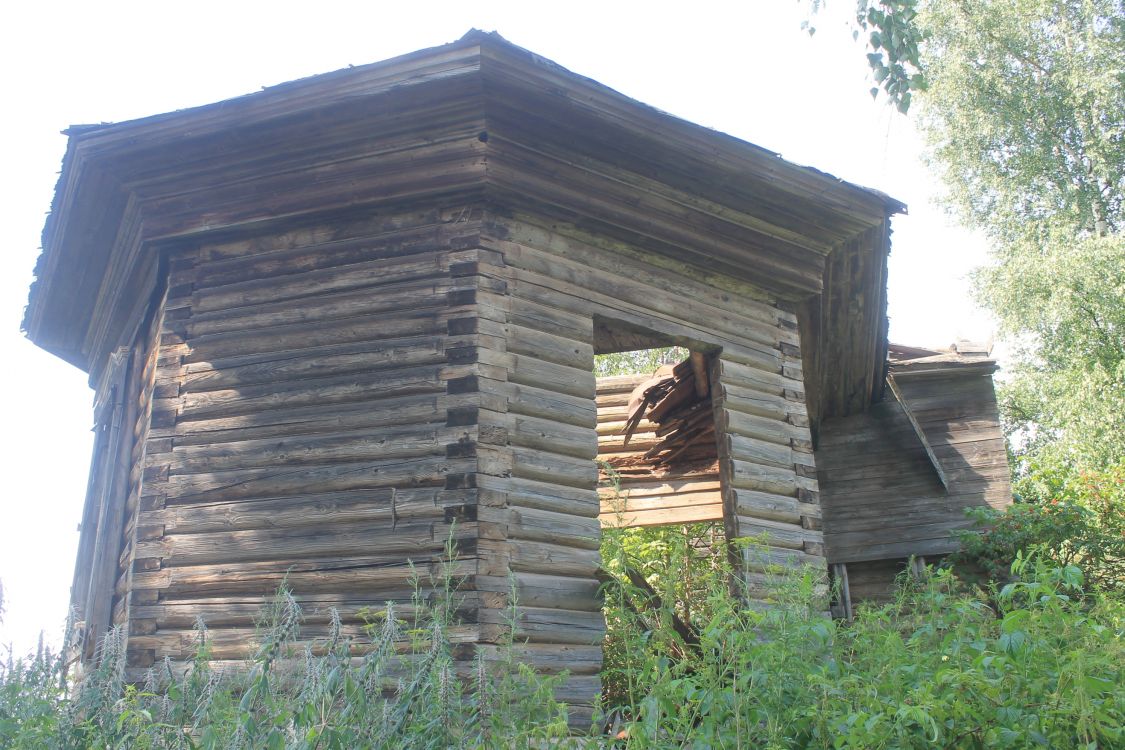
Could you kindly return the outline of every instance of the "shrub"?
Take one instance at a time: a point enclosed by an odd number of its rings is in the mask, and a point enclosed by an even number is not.
[[[621,739],[593,738],[595,745],[660,750],[675,748],[1125,748],[1125,600],[1098,589],[1085,589],[1081,568],[1018,554],[1007,584],[988,591],[964,586],[950,570],[930,570],[919,579],[905,579],[896,601],[881,608],[862,608],[850,624],[824,617],[819,571],[772,570],[770,606],[749,607],[722,575],[705,576],[706,585],[692,591],[704,602],[692,610],[692,643],[674,625],[675,604],[654,611],[622,603],[606,616],[619,618],[620,651],[614,674],[625,686],[614,699]],[[457,674],[449,635],[455,593],[447,581],[432,600],[416,599],[416,615],[406,620],[392,605],[373,615],[369,638],[361,644],[342,639],[336,627],[325,641],[298,646],[302,611],[284,590],[264,617],[260,647],[247,673],[219,675],[209,664],[207,629],[200,623],[197,660],[183,670],[165,662],[138,686],[123,680],[123,642],[115,631],[106,638],[99,667],[76,686],[63,681],[64,660],[47,650],[0,664],[0,748],[515,748],[566,747],[582,741],[568,736],[562,708],[551,696],[559,678],[540,677],[508,656],[492,666],[479,660],[469,673]],[[675,595],[673,568],[657,569],[664,577],[660,590]]]
[[[717,591],[716,616],[701,629],[702,647],[677,660],[655,652],[635,655],[638,683],[648,687],[643,698],[629,709],[632,720],[627,728],[629,748],[896,748],[1125,747],[1125,648],[1122,644],[1123,608],[1121,602],[1093,592],[1079,605],[1081,574],[1077,567],[1056,568],[1023,560],[1017,568],[1018,579],[998,592],[999,614],[979,595],[964,591],[950,571],[934,571],[885,608],[862,609],[853,624],[832,621],[815,613],[815,589],[808,576],[782,576],[778,589],[785,595],[768,610],[748,609]]]
[[[977,529],[959,534],[961,550],[949,559],[967,577],[989,580],[1005,580],[1011,565],[1019,553],[1033,550],[1044,559],[1059,567],[1078,566],[1089,587],[1125,593],[1125,462],[1105,472],[1085,472],[1055,471],[1043,467],[1018,482],[1029,502],[1018,502],[1003,511],[977,507],[966,511],[976,523]]]

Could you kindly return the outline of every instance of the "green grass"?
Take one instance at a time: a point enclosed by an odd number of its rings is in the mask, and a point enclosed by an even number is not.
[[[747,607],[719,575],[694,579],[692,622],[698,630],[698,645],[687,644],[669,625],[672,610],[684,614],[671,575],[660,585],[659,564],[649,569],[668,611],[632,610],[622,599],[637,592],[606,593],[611,627],[606,682],[614,685],[602,719],[627,737],[615,741],[595,727],[591,737],[572,737],[552,692],[560,678],[539,676],[509,657],[490,664],[479,662],[460,674],[446,633],[455,620],[456,582],[445,580],[428,604],[419,597],[417,619],[403,620],[392,607],[372,613],[370,633],[361,645],[332,634],[313,648],[292,646],[300,634],[301,609],[284,589],[263,617],[261,646],[248,674],[219,676],[208,666],[207,629],[200,625],[198,659],[186,672],[163,664],[141,685],[125,684],[120,633],[111,633],[103,646],[101,666],[77,685],[64,680],[61,657],[46,650],[0,665],[0,748],[529,748],[577,746],[647,748],[1125,748],[1125,607],[1120,598],[1084,588],[1080,570],[1019,559],[1011,583],[988,591],[966,587],[949,571],[932,571],[920,581],[907,581],[892,606],[862,610],[851,624],[823,618],[823,587],[816,571],[776,571],[770,607]],[[627,540],[606,558],[612,571],[612,554],[637,554],[649,541]],[[664,560],[676,564],[674,551],[663,549]]]

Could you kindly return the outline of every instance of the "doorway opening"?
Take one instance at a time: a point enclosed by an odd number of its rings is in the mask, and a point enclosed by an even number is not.
[[[709,608],[713,592],[728,586],[729,568],[715,420],[711,395],[713,352],[691,343],[595,320],[595,355],[599,480],[607,634],[603,649],[603,698],[609,708],[634,701],[626,674],[643,652],[664,654],[674,658],[699,646],[699,627],[714,615]]]

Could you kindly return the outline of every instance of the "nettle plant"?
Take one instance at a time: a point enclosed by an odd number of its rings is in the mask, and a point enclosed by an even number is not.
[[[334,614],[328,638],[312,642],[301,639],[302,607],[285,587],[263,615],[258,647],[248,670],[219,672],[211,664],[207,626],[197,623],[199,645],[194,662],[183,669],[165,661],[139,685],[125,682],[123,639],[118,631],[110,631],[102,646],[98,668],[76,685],[68,684],[63,658],[44,649],[30,659],[10,659],[0,670],[0,748],[300,748],[468,748],[568,746],[572,741],[564,707],[552,697],[561,677],[541,676],[512,657],[510,648],[500,648],[500,661],[477,660],[469,674],[458,671],[449,632],[456,621],[457,585],[448,573],[425,589],[419,587],[407,617],[392,604],[371,613],[367,637],[361,642],[342,637],[339,616]]]
[[[987,594],[963,586],[949,569],[906,580],[895,603],[879,608],[861,608],[853,623],[829,620],[818,612],[822,595],[815,572],[776,570],[776,593],[767,607],[748,607],[736,591],[718,581],[706,591],[707,607],[693,620],[695,641],[688,644],[666,614],[623,618],[624,655],[616,667],[627,688],[621,692],[612,735],[571,736],[552,692],[555,682],[515,663],[456,675],[446,631],[454,609],[434,599],[411,619],[384,609],[362,645],[334,635],[311,644],[300,642],[301,607],[283,591],[267,615],[257,656],[246,674],[216,673],[208,658],[206,628],[200,628],[197,662],[181,673],[166,664],[140,686],[123,680],[122,643],[114,632],[107,636],[101,666],[77,686],[61,680],[63,660],[45,649],[27,659],[9,659],[0,668],[0,748],[530,748],[570,746],[648,748],[926,748],[1125,747],[1125,602],[1102,591],[1084,589],[1081,569],[1019,555],[1008,583]]]

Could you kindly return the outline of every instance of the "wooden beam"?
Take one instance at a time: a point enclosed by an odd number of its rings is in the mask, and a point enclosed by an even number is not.
[[[705,353],[694,351],[690,353],[690,360],[694,377],[696,394],[699,399],[706,398],[709,394],[709,377]]]
[[[90,559],[84,615],[86,626],[83,647],[83,658],[89,660],[95,658],[100,640],[110,628],[112,599],[120,546],[124,507],[127,493],[125,487],[131,465],[132,442],[130,438],[132,420],[136,418],[135,400],[126,392],[135,368],[132,363],[133,350],[123,347],[114,351],[111,357],[107,382],[109,393],[103,418],[108,422],[106,451],[100,458],[100,464],[97,468],[100,478],[95,500],[98,511],[98,520]]]
[[[849,584],[847,566],[845,563],[836,563],[831,566],[835,578],[839,583],[839,608],[842,618],[849,621],[853,619],[854,613]]]
[[[929,460],[944,488],[949,492],[949,481],[943,468],[932,446],[926,437],[920,424],[905,400],[892,373],[888,373],[886,380],[887,384],[911,425],[917,437],[924,449]]]

